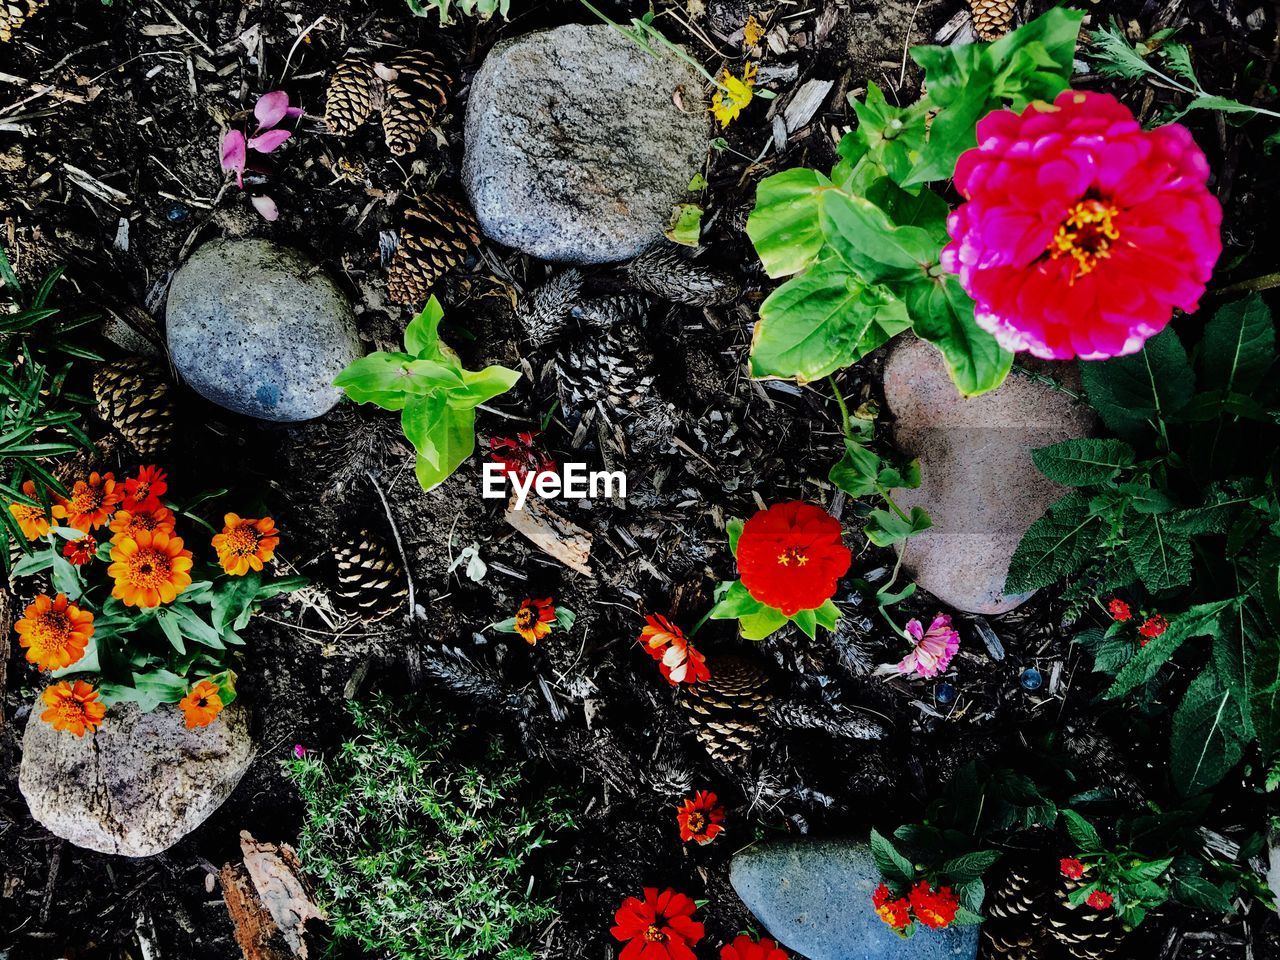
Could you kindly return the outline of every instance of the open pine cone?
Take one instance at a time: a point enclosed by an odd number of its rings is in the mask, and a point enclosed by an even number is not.
[[[740,762],[750,754],[766,723],[772,698],[767,674],[753,662],[734,656],[722,656],[707,660],[711,676],[707,681],[683,688],[680,703],[699,740],[712,757],[726,763]]]
[[[362,532],[338,547],[334,555],[337,567],[337,580],[336,593],[343,608],[370,622],[381,620],[402,607],[407,597],[408,590],[406,577],[398,561],[382,541],[367,531]]]
[[[1012,30],[1016,6],[1015,0],[970,0],[975,34],[982,41],[995,41]]]
[[[427,136],[435,119],[445,107],[453,79],[441,58],[432,52],[423,50],[407,50],[386,62],[372,62],[363,56],[353,55],[343,60],[333,72],[328,86],[325,117],[329,129],[340,136],[352,133],[377,111],[381,112],[386,144],[393,154],[400,156],[413,152]]]
[[[472,213],[460,203],[447,197],[437,195],[425,198],[417,208],[406,211],[398,246],[388,268],[388,295],[396,303],[420,306],[428,297],[432,287],[445,273],[462,265],[470,251],[479,245],[479,228]]]
[[[145,460],[154,459],[172,442],[176,427],[174,401],[171,386],[160,367],[151,361],[140,357],[132,357],[101,366],[94,376],[93,389],[99,417],[111,427]]]

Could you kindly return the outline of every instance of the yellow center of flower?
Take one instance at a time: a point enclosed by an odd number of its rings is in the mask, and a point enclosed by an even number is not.
[[[52,708],[56,712],[59,722],[65,724],[72,724],[78,721],[83,722],[86,716],[84,703],[72,696],[62,696]]]
[[[537,613],[534,608],[526,606],[520,608],[516,615],[515,619],[517,628],[526,629],[531,628],[537,619]]]
[[[38,519],[44,519],[44,513],[42,509],[28,505],[14,503],[11,508],[11,512],[20,523],[28,523]]]
[[[68,504],[70,511],[75,515],[95,513],[101,506],[104,500],[104,493],[101,487],[86,486],[74,492]]]
[[[1067,255],[1075,260],[1072,281],[1093,271],[1099,260],[1109,258],[1111,244],[1121,236],[1113,220],[1119,212],[1114,205],[1095,198],[1087,198],[1075,204],[1067,216],[1059,225],[1049,248],[1050,256],[1055,260]]]
[[[706,819],[703,813],[695,811],[689,814],[687,818],[687,825],[690,832],[695,833],[703,832],[706,826]]]
[[[657,925],[650,925],[645,932],[644,937],[647,942],[661,942],[666,939],[664,934]]]
[[[249,524],[241,524],[228,531],[226,535],[224,550],[228,555],[244,557],[256,555],[259,546],[260,536],[256,528]]]
[[[171,560],[168,556],[154,548],[146,547],[140,549],[128,559],[127,580],[134,587],[156,589],[162,584],[170,583],[172,579]]]
[[[800,547],[789,547],[778,556],[778,563],[783,566],[789,566],[793,562],[798,566],[802,567],[807,563],[809,559]]]
[[[65,650],[69,645],[73,635],[73,626],[66,612],[51,609],[30,621],[32,625],[27,634],[28,639],[32,647],[38,650],[48,652]]]

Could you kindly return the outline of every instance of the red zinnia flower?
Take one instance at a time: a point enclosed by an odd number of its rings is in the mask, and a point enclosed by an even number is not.
[[[526,431],[518,433],[515,438],[495,437],[490,439],[491,460],[502,465],[506,474],[515,479],[522,480],[529,474],[538,475],[556,470],[556,461],[544,451],[537,448],[535,441],[539,433]]]
[[[953,893],[950,887],[944,886],[935,891],[928,882],[923,880],[916,883],[910,891],[910,904],[915,915],[923,924],[933,929],[942,929],[948,927],[954,918],[959,906],[959,900]]]
[[[1169,624],[1167,620],[1164,616],[1158,614],[1147,618],[1138,629],[1140,635],[1148,640],[1156,638],[1160,636],[1167,631]],[[1141,645],[1145,646],[1145,642]]]
[[[778,610],[789,617],[800,611],[820,607],[835,594],[837,582],[851,566],[851,554],[841,541],[842,525],[819,507],[799,500],[775,505],[758,512],[745,523],[737,545],[737,559],[742,583],[754,599]]]
[[[1113,598],[1108,605],[1108,611],[1113,620],[1117,622],[1125,622],[1132,618],[1132,612],[1129,604],[1119,598]]]
[[[872,901],[875,911],[882,921],[896,930],[901,930],[911,924],[910,905],[906,898],[895,898],[887,885],[883,883],[873,893]]]
[[[70,563],[77,566],[86,564],[92,560],[96,554],[97,542],[93,536],[87,534],[80,538],[67,541],[63,549],[63,553]]]
[[[975,320],[1008,350],[1029,352],[1046,359],[1100,359],[1133,353],[1168,324],[1174,308],[1194,312],[1221,251],[1221,207],[1206,187],[1209,165],[1187,129],[1176,122],[1145,132],[1127,107],[1108,94],[1066,90],[1050,105],[1036,101],[1019,113],[997,109],[977,123],[977,146],[960,156],[954,174],[955,186],[966,200],[948,219],[951,242],[943,251],[942,261],[976,302]]]
[[[1063,876],[1073,880],[1078,880],[1085,874],[1085,866],[1079,859],[1066,858],[1060,859],[1060,870]]]
[[[722,947],[719,960],[788,960],[789,956],[773,939],[765,938],[755,941],[745,934],[739,934],[734,941]]]
[[[1111,906],[1113,902],[1112,895],[1102,890],[1096,890],[1087,898],[1086,903],[1090,906],[1099,911],[1104,910]]]
[[[646,616],[646,625],[642,630],[640,641],[652,658],[658,661],[661,674],[673,685],[681,683],[698,683],[710,678],[710,673],[706,665],[705,656],[690,643],[679,627],[660,615]]]
[[[711,842],[724,829],[722,825],[726,815],[723,806],[719,804],[715,793],[707,791],[698,791],[693,799],[685,799],[678,809],[677,818],[682,841],[686,842],[695,841],[701,845]]]
[[[167,490],[167,476],[165,471],[155,466],[143,466],[136,477],[129,478],[124,484],[123,509],[134,513],[144,511],[153,511],[162,507],[160,498]]]
[[[644,900],[628,896],[616,913],[611,933],[618,941],[627,942],[619,956],[619,960],[696,960],[692,947],[704,936],[703,924],[692,919],[697,906],[690,898],[669,888],[660,892],[655,888],[644,888]]]
[[[534,645],[551,632],[551,625],[556,622],[556,610],[551,598],[536,599],[527,597],[522,602],[515,616],[514,630],[530,644]]]

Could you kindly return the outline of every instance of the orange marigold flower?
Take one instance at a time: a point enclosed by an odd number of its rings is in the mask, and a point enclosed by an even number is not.
[[[70,527],[85,533],[107,524],[121,496],[112,473],[101,475],[93,471],[87,481],[78,481],[74,484],[70,498],[61,500],[53,506],[53,517],[65,520]]]
[[[1078,880],[1084,875],[1086,868],[1082,861],[1072,858],[1064,858],[1060,860],[1060,870],[1063,876],[1073,880]]]
[[[143,466],[136,476],[124,481],[123,508],[132,512],[141,511],[153,511],[162,506],[159,498],[167,491],[167,476],[165,471],[155,466]]]
[[[101,725],[107,708],[97,700],[99,693],[87,682],[78,680],[73,682],[63,681],[46,689],[41,696],[47,709],[42,712],[41,720],[50,724],[57,730],[69,732],[81,738],[86,730],[93,731]]]
[[[944,886],[935,891],[927,881],[921,880],[914,885],[910,892],[910,905],[915,915],[924,925],[933,929],[942,929],[948,927],[954,919],[959,906],[958,899],[949,886]]]
[[[526,598],[522,602],[515,616],[514,630],[532,646],[551,632],[551,624],[556,621],[556,611],[551,598],[540,599]]]
[[[15,502],[9,505],[9,510],[17,522],[24,535],[28,541],[34,541],[49,534],[51,526],[49,516],[44,507]],[[37,495],[35,484],[29,480],[23,483],[22,490],[27,496],[36,499]]]
[[[153,532],[160,530],[173,534],[176,524],[176,520],[172,511],[162,506],[149,510],[136,510],[122,509],[115,514],[111,521],[109,528],[113,535],[112,541],[117,542],[123,537],[133,537],[139,532]]]
[[[693,799],[685,799],[678,809],[677,818],[682,841],[686,842],[695,841],[701,845],[711,842],[724,829],[722,825],[725,818],[725,811],[714,792],[698,791]]]
[[[115,581],[112,594],[126,605],[148,608],[171,602],[191,584],[192,553],[183,548],[183,540],[164,530],[151,532],[139,531],[132,537],[121,537],[114,542],[110,555],[113,562],[107,572]]]
[[[192,729],[209,725],[222,710],[224,706],[218,686],[209,680],[202,680],[180,701],[179,705],[184,715],[186,728]]]
[[[875,911],[882,921],[895,930],[902,930],[911,923],[910,904],[906,898],[895,898],[887,885],[882,882],[873,893],[872,901]]]
[[[39,595],[25,610],[23,616],[15,625],[21,647],[26,648],[26,659],[41,669],[51,671],[64,668],[80,660],[94,632],[93,615],[70,603],[63,593],[52,599],[46,595]]]
[[[224,529],[211,540],[224,571],[234,576],[244,576],[250,569],[261,571],[265,562],[270,561],[280,541],[273,519],[269,517],[258,519],[243,519],[231,512],[224,516]]]
[[[97,540],[90,533],[79,538],[67,541],[63,548],[63,555],[74,565],[78,566],[86,564],[92,560],[96,554],[97,548]]]
[[[1090,894],[1086,901],[1089,906],[1099,911],[1104,910],[1113,905],[1113,898],[1111,894],[1102,890],[1096,890]]]

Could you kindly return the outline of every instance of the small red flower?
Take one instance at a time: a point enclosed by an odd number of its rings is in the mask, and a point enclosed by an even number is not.
[[[691,947],[704,937],[704,925],[692,919],[697,906],[690,898],[669,888],[659,892],[657,888],[644,888],[644,900],[628,896],[617,911],[611,932],[615,939],[626,944],[619,956],[619,960],[697,960]]]
[[[124,490],[123,509],[131,512],[154,511],[162,507],[160,497],[167,492],[167,475],[165,471],[155,466],[143,466],[136,476],[125,481]]]
[[[530,474],[537,476],[543,473],[556,471],[556,462],[549,454],[537,448],[536,443],[537,432],[519,432],[515,438],[495,437],[490,439],[491,460],[502,465],[509,478],[523,480]]]
[[[530,645],[534,645],[551,632],[552,626],[556,621],[556,610],[551,598],[538,599],[526,598],[522,602],[516,614],[514,622],[514,630],[524,638]]]
[[[895,898],[887,885],[882,883],[873,893],[872,901],[875,911],[882,921],[895,930],[902,930],[911,923],[910,904],[906,898]]]
[[[74,565],[79,566],[90,562],[96,554],[97,542],[93,536],[87,534],[80,538],[67,541],[63,549],[63,555]]]
[[[924,925],[933,929],[942,929],[948,927],[953,920],[959,907],[959,902],[949,886],[944,886],[935,891],[927,881],[921,880],[914,885],[910,892],[910,904],[915,915]]]
[[[1073,880],[1078,880],[1085,874],[1085,866],[1079,859],[1064,858],[1060,860],[1060,870],[1063,876]]]
[[[778,610],[789,617],[802,610],[817,609],[834,595],[838,580],[849,570],[852,555],[843,544],[841,524],[819,507],[799,500],[775,505],[758,512],[745,523],[737,545],[737,559],[742,583],[754,599]]]
[[[1156,638],[1160,636],[1167,631],[1169,624],[1167,620],[1164,616],[1158,614],[1149,617],[1142,623],[1138,630],[1139,634],[1148,640]],[[1145,642],[1141,644],[1145,646]]]
[[[652,658],[657,661],[662,674],[673,686],[682,683],[698,683],[709,679],[710,673],[706,665],[705,656],[692,645],[679,627],[660,615],[651,615],[646,618],[646,625],[642,630],[640,641]]]
[[[789,956],[773,939],[763,938],[758,941],[752,940],[747,934],[739,934],[734,941],[722,947],[720,954],[720,960],[789,960]]]
[[[1111,599],[1107,608],[1110,615],[1115,622],[1125,622],[1132,618],[1132,611],[1130,605],[1122,599],[1117,597]]]
[[[719,804],[715,793],[707,791],[698,791],[693,799],[685,799],[678,809],[677,818],[682,841],[686,842],[695,841],[701,845],[709,843],[724,829],[722,825],[726,815],[723,806]]]
[[[1096,890],[1085,900],[1088,905],[1096,910],[1101,911],[1111,907],[1113,903],[1113,899],[1112,895],[1102,890]]]

